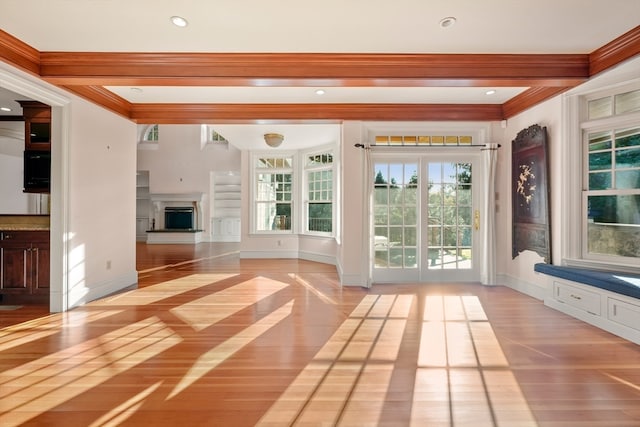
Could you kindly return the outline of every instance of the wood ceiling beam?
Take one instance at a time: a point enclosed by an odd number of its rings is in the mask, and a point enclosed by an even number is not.
[[[430,121],[434,120],[449,121],[494,121],[502,119],[502,107],[498,104],[485,105],[469,104],[133,104],[130,118],[140,124],[189,124],[212,123],[262,123],[266,122],[313,123],[339,123],[344,120],[381,121]]]
[[[40,76],[51,83],[62,85],[95,84],[106,85],[238,85],[249,86],[288,85],[315,86],[319,85],[338,86],[398,86],[402,85],[435,86],[567,86],[579,84],[589,77],[589,56],[580,54],[544,55],[496,54],[361,54],[306,53],[123,53],[87,52],[41,52]]]

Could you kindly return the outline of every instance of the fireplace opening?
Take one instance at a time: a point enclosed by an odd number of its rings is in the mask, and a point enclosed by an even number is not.
[[[164,213],[165,225],[165,229],[172,230],[190,230],[194,229],[194,207],[165,207]]]

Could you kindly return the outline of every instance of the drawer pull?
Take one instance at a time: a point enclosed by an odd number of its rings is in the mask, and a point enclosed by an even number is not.
[[[570,298],[571,297],[577,300],[581,300],[581,297],[573,294],[570,294]]]

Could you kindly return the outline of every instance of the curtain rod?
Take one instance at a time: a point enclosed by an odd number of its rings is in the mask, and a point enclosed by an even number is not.
[[[428,145],[424,144],[422,145],[382,145],[378,146],[374,145],[371,145],[370,148],[375,147],[405,147],[418,148],[427,147],[448,148],[452,148],[456,147],[458,148],[479,147],[483,147],[481,148],[488,146],[485,144],[479,144],[473,145],[475,144],[461,145],[458,144],[454,145],[448,145],[444,144],[438,145]],[[360,143],[356,143],[353,147],[362,148],[366,148],[364,144]],[[496,147],[501,148],[501,144],[498,144]]]

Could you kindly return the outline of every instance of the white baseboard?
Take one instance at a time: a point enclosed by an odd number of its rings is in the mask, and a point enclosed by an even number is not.
[[[68,308],[79,306],[114,293],[118,292],[130,287],[137,287],[138,279],[138,275],[137,271],[133,271],[105,282],[94,284],[87,286],[87,284],[73,286],[69,289],[68,300]]]
[[[530,283],[509,275],[503,274],[499,274],[497,277],[497,282],[517,291],[542,301],[544,300],[547,290],[547,280],[541,277],[540,283]]]
[[[299,251],[298,254],[300,259],[303,259],[309,261],[315,262],[332,265],[336,266],[336,258],[333,256],[329,256],[324,254],[312,253],[314,252]]]
[[[253,259],[259,258],[272,259],[294,259],[298,258],[298,251],[275,251],[271,250],[269,251],[240,251],[240,258]]]

